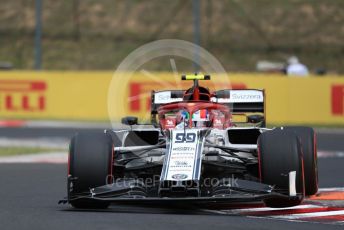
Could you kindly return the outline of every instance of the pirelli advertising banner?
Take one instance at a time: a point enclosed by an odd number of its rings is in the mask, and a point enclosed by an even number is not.
[[[48,119],[71,120],[90,120],[97,121],[113,119],[118,121],[124,116],[130,115],[142,118],[149,119],[151,90],[176,89],[187,89],[192,83],[188,81],[181,81],[180,77],[171,73],[143,72],[132,74],[124,73],[115,75],[111,72],[0,72],[0,119]],[[212,76],[212,80],[199,83],[217,91],[224,88],[247,89],[266,89],[266,98],[267,122],[271,124],[318,124],[329,125],[344,124],[344,77],[308,77],[304,78],[275,75],[245,74],[227,74]]]

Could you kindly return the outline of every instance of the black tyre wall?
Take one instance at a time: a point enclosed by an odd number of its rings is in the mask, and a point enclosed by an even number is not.
[[[73,178],[77,178],[73,183],[73,193],[88,192],[90,188],[105,185],[107,181],[107,177],[111,174],[112,170],[113,147],[112,140],[110,136],[100,132],[92,132],[88,133],[80,133],[74,136],[72,139],[70,147],[70,164],[69,173]]]
[[[289,194],[289,172],[296,171],[296,192],[300,195],[299,198],[291,200],[285,199],[275,199],[264,202],[271,207],[284,207],[297,205],[302,201],[304,193],[304,187],[303,164],[301,148],[300,143],[296,134],[290,131],[278,129],[262,133],[258,139],[259,170],[260,178],[263,183],[275,186],[276,191],[279,191],[287,195]]]
[[[285,127],[286,130],[292,131],[299,137],[301,144],[303,156],[304,164],[305,189],[305,194],[308,196],[317,194],[318,188],[318,176],[317,155],[316,136],[313,129],[309,127],[295,126],[291,126],[289,127]]]

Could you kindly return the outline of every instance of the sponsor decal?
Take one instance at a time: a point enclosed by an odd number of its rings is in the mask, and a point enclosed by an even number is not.
[[[222,123],[222,119],[218,118],[215,118],[214,120],[214,124],[217,125],[221,125]]]
[[[188,178],[188,175],[184,174],[176,174],[172,175],[172,178],[178,180],[183,180]]]
[[[195,151],[195,148],[193,147],[187,147],[183,146],[185,147],[175,147],[174,146],[173,151]]]
[[[331,99],[332,115],[343,116],[344,116],[344,85],[342,84],[340,85],[332,85],[331,92]]]
[[[233,102],[233,103],[237,102],[246,103],[259,102],[263,102],[264,98],[263,97],[263,93],[262,91],[254,90],[232,90],[231,89],[230,94],[229,102]]]
[[[159,92],[155,93],[154,98],[154,103],[157,104],[162,104],[174,102],[178,101],[182,101],[182,98],[172,98],[171,95],[171,91],[166,91],[162,92]]]
[[[163,180],[185,180],[186,178],[191,179],[199,179],[198,176],[199,166],[197,162],[200,160],[198,156],[198,146],[197,136],[198,130],[190,130],[186,131],[182,130],[171,130],[172,137],[171,144],[167,158],[166,163],[163,170],[162,175]]]
[[[0,110],[8,112],[31,112],[44,111],[46,108],[46,99],[45,92],[47,88],[46,82],[37,80],[32,81],[24,80],[0,80]]]
[[[224,117],[215,117],[213,120],[213,127],[215,128],[222,129],[224,127],[225,119]]]
[[[213,97],[212,96],[211,101],[219,103],[247,103],[264,102],[264,96],[262,91],[258,90],[249,90],[251,89],[246,90],[242,90],[230,89],[229,92],[230,93],[229,98],[217,98]]]
[[[176,124],[176,120],[175,118],[167,117],[166,120],[165,124],[165,128],[168,129],[175,128]]]

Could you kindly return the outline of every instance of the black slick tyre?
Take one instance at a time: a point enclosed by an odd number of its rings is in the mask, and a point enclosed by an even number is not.
[[[313,129],[309,127],[297,126],[292,126],[283,128],[289,131],[293,131],[299,138],[301,143],[304,165],[305,188],[305,195],[308,196],[315,195],[318,190],[318,176],[317,155],[316,136]]]
[[[259,169],[260,179],[262,183],[268,184],[274,186],[274,190],[285,195],[289,196],[289,172],[296,172],[295,188],[297,196],[265,199],[266,206],[275,208],[280,207],[288,207],[297,205],[302,202],[304,194],[304,184],[303,165],[302,152],[300,142],[296,134],[290,131],[279,129],[273,129],[275,130],[263,132],[258,139],[258,149]]]
[[[108,178],[112,176],[113,158],[113,147],[112,140],[110,136],[101,132],[86,132],[76,134],[72,139],[70,144],[69,163],[69,177],[73,178],[71,184],[69,185],[70,189],[68,192],[70,197],[76,194],[89,194],[91,188],[101,186],[107,183]],[[91,200],[71,200],[70,202],[73,207],[78,208],[107,208],[110,203]]]

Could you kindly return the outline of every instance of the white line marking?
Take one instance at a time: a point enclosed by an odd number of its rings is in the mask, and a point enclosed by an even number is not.
[[[314,212],[310,213],[294,214],[283,215],[273,216],[269,216],[271,217],[281,219],[300,219],[304,218],[321,217],[329,216],[340,215],[344,215],[344,210],[340,210],[338,211],[332,211]]]
[[[318,151],[317,153],[317,157],[320,158],[343,158],[344,156],[344,152],[338,151]]]
[[[214,210],[202,209],[201,211],[212,213],[219,214],[223,215],[228,214],[227,212],[219,210]]]
[[[257,208],[247,208],[237,209],[221,210],[221,212],[239,213],[250,212],[259,212],[272,211],[287,210],[300,209],[315,208],[319,208],[323,206],[315,205],[300,205],[298,206],[282,208],[271,208],[267,207]]]
[[[344,129],[342,128],[315,128],[316,133],[323,134],[333,134],[337,135],[344,134]]]
[[[339,192],[344,191],[344,187],[335,187],[331,188],[319,188],[319,190],[317,191],[322,192]]]
[[[0,157],[0,163],[67,163],[68,161],[68,154],[65,152],[53,152],[51,153],[47,153],[31,154],[15,156],[10,156]]]
[[[65,138],[27,138],[23,139],[17,138],[2,138],[1,136],[0,141],[0,147],[27,147],[48,148],[53,148],[62,149],[60,148],[67,150],[69,145],[69,139]]]
[[[333,224],[344,225],[344,221],[336,221],[334,222],[333,223]]]
[[[276,219],[271,216],[247,216],[248,218],[257,219],[263,219],[276,220],[283,221],[292,222],[303,223],[307,222],[310,223],[314,223],[316,222],[304,221],[306,220],[290,219]]]

